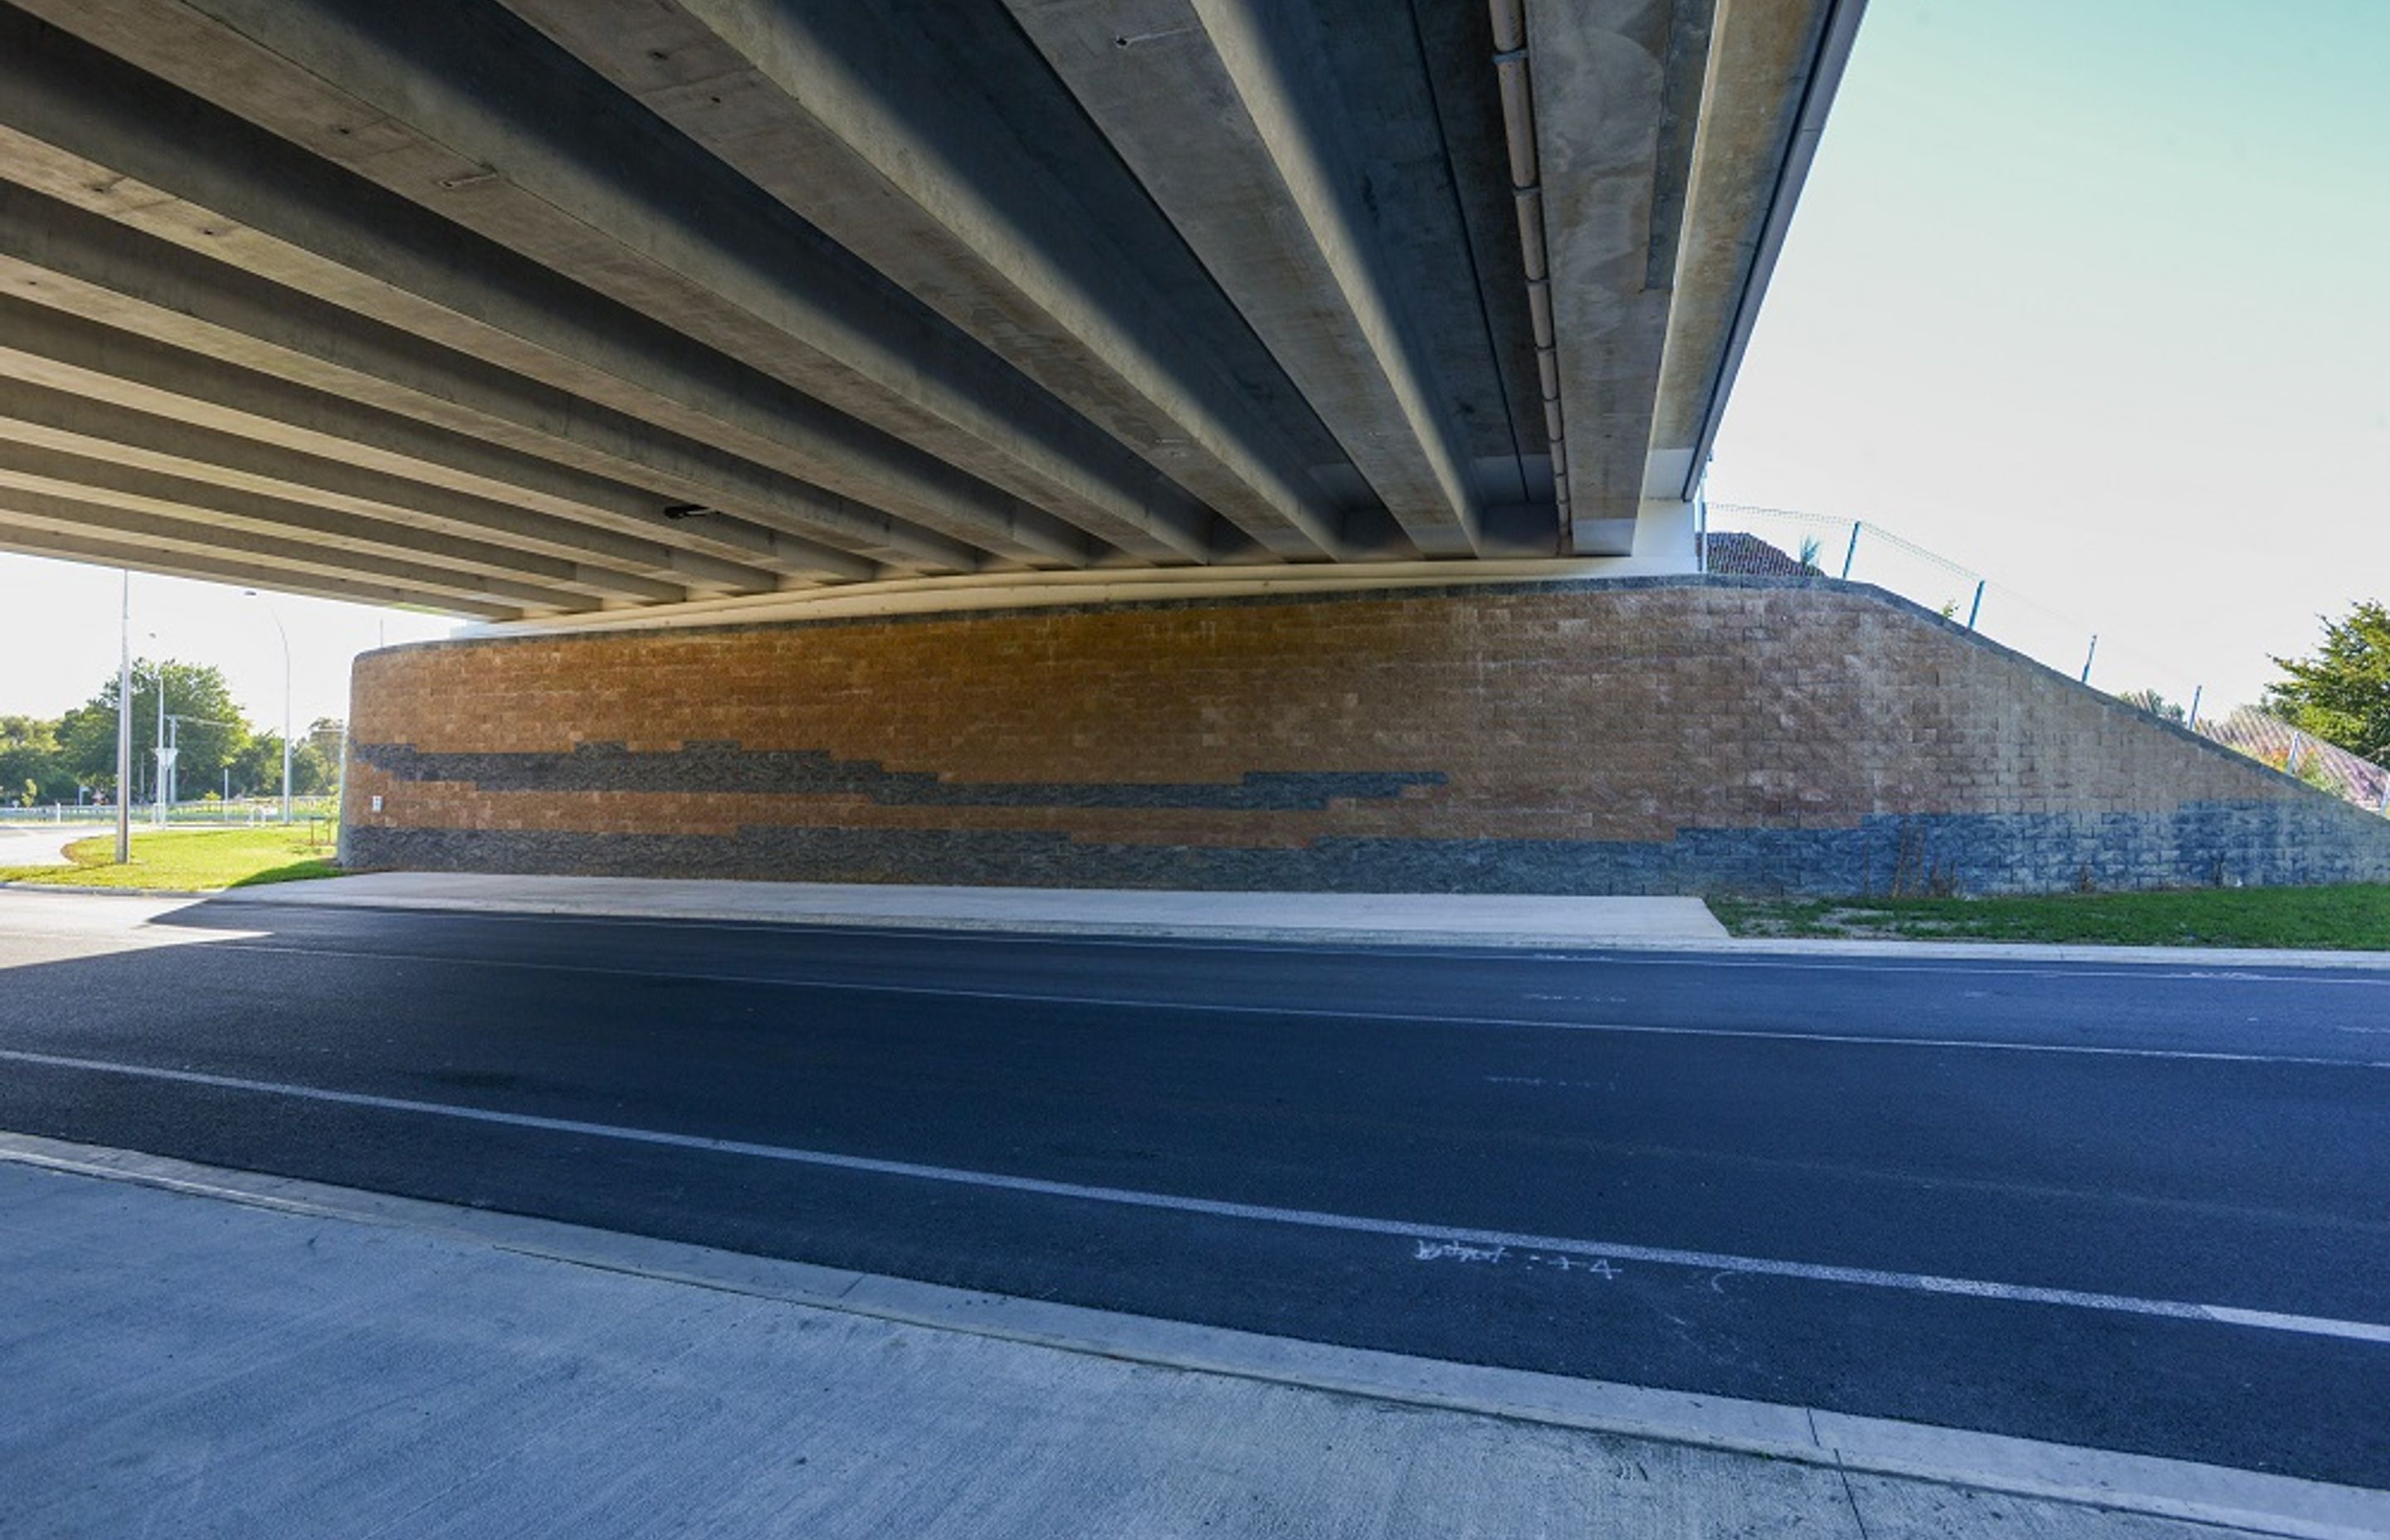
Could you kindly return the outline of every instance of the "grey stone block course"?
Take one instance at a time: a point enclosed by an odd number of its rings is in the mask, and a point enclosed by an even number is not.
[[[735,742],[698,741],[675,751],[633,751],[616,743],[584,743],[564,753],[425,753],[407,744],[356,744],[352,758],[403,782],[469,783],[484,791],[609,791],[863,795],[879,805],[1194,809],[1245,811],[1322,810],[1337,800],[1385,800],[1400,796],[1408,788],[1445,785],[1443,772],[1249,772],[1238,782],[1007,783],[949,780],[927,772],[890,772],[875,761],[840,761],[825,751],[749,751]]]
[[[1949,892],[1985,894],[2073,890],[2083,883],[2112,891],[2232,884],[2267,887],[2390,880],[2390,821],[2373,838],[2353,840],[2306,807],[2258,802],[2190,805],[2171,814],[1877,815],[1847,828],[1684,829],[1668,841],[1327,838],[1295,849],[1109,844],[1040,831],[906,830],[752,826],[733,836],[360,828],[353,831],[353,863],[365,867],[846,881],[1367,892],[1428,892],[1582,894],[1738,893],[1830,897]]]

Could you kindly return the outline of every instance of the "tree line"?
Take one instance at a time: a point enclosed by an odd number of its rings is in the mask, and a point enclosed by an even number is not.
[[[282,735],[251,725],[234,700],[220,670],[210,665],[142,660],[135,665],[132,707],[134,750],[132,800],[143,803],[155,798],[161,684],[170,739],[177,749],[172,786],[178,800],[190,801],[230,793],[233,797],[278,795],[282,783]],[[26,715],[0,715],[0,806],[113,801],[117,778],[118,680],[112,674],[86,703],[52,721]],[[292,791],[302,796],[328,793],[337,785],[341,723],[326,717],[294,736],[291,762]]]

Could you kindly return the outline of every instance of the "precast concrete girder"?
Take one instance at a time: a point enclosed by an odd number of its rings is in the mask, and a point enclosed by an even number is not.
[[[1803,0],[1799,3],[1717,0],[1695,159],[1685,194],[1674,293],[1655,400],[1648,495],[1692,497],[1776,259],[1863,13],[1859,0]]]
[[[430,610],[498,622],[522,619],[526,612],[522,606],[487,603],[407,586],[294,570],[211,549],[203,553],[143,539],[98,535],[78,523],[71,530],[14,522],[8,509],[0,507],[0,550],[366,604]]]
[[[1561,404],[1566,425],[1567,475],[1576,549],[1588,553],[1627,552],[1643,502],[1653,414],[1651,381],[1659,370],[1675,287],[1677,229],[1700,107],[1713,0],[1586,0],[1576,4],[1527,6],[1527,54],[1535,102],[1533,147],[1523,171],[1540,188],[1548,276],[1536,300],[1550,306]],[[1600,111],[1553,110],[1552,103],[1600,102]]]
[[[161,456],[123,453],[109,443],[26,429],[14,412],[0,406],[0,481],[64,496],[96,496],[120,507],[209,521],[226,531],[251,531],[353,549],[462,563],[472,568],[603,599],[645,603],[679,602],[689,596],[674,585],[408,522],[308,502],[302,497],[224,483],[178,471],[204,468]]]
[[[431,599],[508,605],[526,614],[573,612],[599,609],[597,598],[468,569],[447,567],[243,531],[236,544],[241,559],[262,566],[328,577],[349,573],[378,578]],[[0,521],[20,530],[68,535],[91,534],[145,542],[161,549],[203,556],[226,549],[222,527],[202,518],[183,517],[32,490],[0,480]]]
[[[1340,551],[1339,515],[1289,441],[1193,337],[1171,329],[1168,306],[1148,275],[1030,135],[1056,124],[1019,122],[983,84],[990,74],[1015,83],[1039,66],[1002,14],[978,6],[935,6],[931,26],[919,6],[820,3],[765,6],[714,0],[510,0],[509,6],[641,103],[878,271],[1150,461],[1274,555],[1296,560]]]
[[[466,537],[495,553],[517,549],[528,556],[544,548],[619,597],[672,603],[689,597],[686,586],[629,572],[608,572],[605,563],[588,561],[588,546],[573,542],[580,529],[562,520],[342,464],[11,378],[0,366],[0,433],[19,443],[46,446],[129,467],[143,467],[222,486],[347,511],[366,518]]]
[[[0,297],[0,375],[177,424],[185,423],[296,454],[273,463],[271,475],[325,494],[357,495],[375,505],[418,504],[423,494],[377,481],[390,477],[482,500],[476,533],[524,548],[594,561],[697,593],[768,593],[779,584],[776,573],[667,542],[677,532],[657,519],[658,496],[459,433],[17,299]],[[424,509],[428,527],[443,522]]]
[[[1007,0],[1011,12],[1263,340],[1418,550],[1431,556],[1466,556],[1477,549],[1483,507],[1461,442],[1402,296],[1394,292],[1371,230],[1338,84],[1318,71],[1326,51],[1310,11],[1252,0]]]
[[[733,455],[326,302],[6,182],[0,182],[0,291],[489,441],[649,488],[658,497],[638,528],[659,538],[664,507],[673,501],[721,511],[727,520],[690,520],[690,537],[725,557],[785,572],[851,579],[877,576],[882,564],[870,553],[831,546],[831,539],[886,542],[896,532],[842,499]],[[977,552],[922,531],[906,545],[944,557],[959,571],[977,565]]]
[[[28,0],[26,6],[162,79],[208,95],[283,140],[287,155],[323,168],[342,167],[517,258],[622,305],[632,319],[547,299],[527,309],[529,274],[500,294],[418,265],[402,224],[383,210],[372,250],[356,244],[366,203],[338,187],[339,222],[282,167],[267,198],[183,168],[121,168],[258,233],[335,261],[529,346],[555,349],[658,390],[777,442],[806,428],[792,472],[1005,553],[1077,566],[1090,537],[1153,559],[1204,559],[1212,545],[1202,506],[976,344],[909,300],[495,6],[458,3],[404,8],[328,0],[102,0],[87,5]],[[723,388],[748,372],[780,384],[777,430],[734,409],[755,387]]]
[[[853,494],[862,490],[928,528],[925,558],[963,539],[980,550],[1065,566],[1083,564],[1092,547],[1085,533],[904,444],[621,303],[313,156],[292,144],[31,19],[0,9],[0,159],[11,179],[84,211],[430,343],[771,468],[789,481],[817,524],[840,523],[893,548],[907,543],[907,524]]]

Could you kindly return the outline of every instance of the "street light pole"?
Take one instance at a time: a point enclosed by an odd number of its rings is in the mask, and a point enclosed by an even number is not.
[[[155,824],[161,828],[168,819],[167,787],[168,760],[166,697],[163,671],[161,663],[154,674],[158,691],[158,717],[157,761],[153,789],[155,793]]]
[[[264,605],[275,624],[283,648],[285,662],[285,691],[282,741],[282,773],[281,820],[286,826],[291,822],[292,775],[291,699],[291,658],[287,633],[271,603]],[[250,597],[261,597],[255,589],[243,591]]]
[[[129,864],[130,828],[132,674],[129,647],[129,569],[123,573],[121,626],[120,689],[118,720],[116,815],[117,829],[115,860],[117,864]]]

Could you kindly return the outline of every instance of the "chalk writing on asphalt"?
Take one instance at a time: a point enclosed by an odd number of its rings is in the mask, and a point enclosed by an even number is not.
[[[1421,1238],[1415,1240],[1413,1260],[1420,1262],[1451,1262],[1491,1266],[1518,1265],[1567,1274],[1581,1273],[1607,1279],[1618,1277],[1621,1270],[1606,1258],[1564,1252],[1530,1251],[1503,1245],[1482,1245],[1452,1240],[1438,1240]]]

